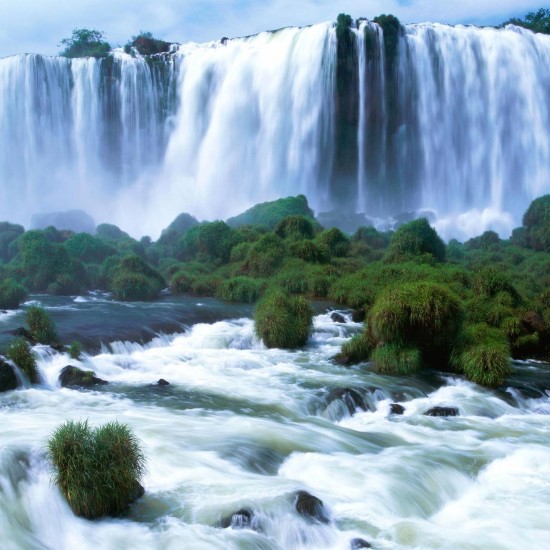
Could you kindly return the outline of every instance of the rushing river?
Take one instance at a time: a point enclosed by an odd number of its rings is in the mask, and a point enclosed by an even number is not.
[[[43,346],[37,346],[42,385],[0,394],[0,546],[1,550],[40,549],[299,549],[349,549],[351,539],[363,538],[375,548],[478,549],[548,549],[550,512],[550,379],[548,365],[531,362],[517,363],[506,388],[493,392],[443,372],[415,378],[382,377],[365,364],[350,369],[334,365],[330,360],[343,342],[362,327],[350,321],[336,324],[324,311],[315,317],[314,332],[305,349],[293,352],[267,349],[254,336],[250,307],[232,306],[212,300],[166,298],[153,304],[117,304],[98,295],[74,300],[40,297],[65,337],[76,325],[83,335],[89,327],[88,351],[78,363]],[[116,419],[129,425],[142,441],[148,460],[144,495],[122,518],[89,521],[75,517],[51,480],[51,468],[43,453],[46,442],[53,430],[65,420],[86,420],[94,426]],[[67,363],[91,369],[110,384],[92,392],[59,388],[57,377]],[[312,521],[295,512],[295,494],[303,489],[323,500],[329,523]],[[251,526],[221,528],[221,521],[242,509],[253,511]],[[424,416],[435,405],[456,406],[460,416],[447,418]],[[23,312],[0,316],[0,333],[22,324]],[[404,416],[389,414],[393,402],[404,404]],[[116,330],[135,341],[114,341]],[[171,383],[164,388],[154,384],[162,377]],[[151,340],[151,334],[163,324],[166,329]]]

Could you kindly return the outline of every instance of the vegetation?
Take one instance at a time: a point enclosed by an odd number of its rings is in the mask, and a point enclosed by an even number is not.
[[[124,51],[129,54],[131,54],[134,48],[139,54],[144,56],[149,55],[154,55],[168,52],[170,48],[170,43],[153,37],[152,33],[141,31],[137,36],[133,36],[131,40],[124,46]]]
[[[312,311],[307,301],[301,296],[292,296],[280,289],[271,289],[257,305],[255,313],[255,327],[258,337],[262,339],[265,345],[270,348],[285,348],[294,349],[305,345],[312,328]]]
[[[48,453],[54,468],[54,480],[76,515],[91,519],[120,514],[134,501],[144,493],[139,482],[145,471],[145,459],[140,442],[128,426],[115,421],[94,429],[89,426],[88,422],[68,421],[55,430],[48,443]]]
[[[7,278],[0,282],[0,309],[17,309],[21,303],[26,298],[27,294],[26,289],[12,278]]]
[[[16,364],[30,381],[33,384],[39,383],[39,375],[35,355],[32,351],[27,341],[23,338],[16,338],[9,346],[6,351],[6,356]]]
[[[72,31],[71,37],[62,39],[60,43],[64,48],[60,53],[61,56],[71,58],[90,57],[101,58],[109,55],[111,48],[110,44],[104,40],[104,33],[93,29],[80,28]]]
[[[58,341],[57,331],[53,322],[44,308],[39,306],[32,306],[27,309],[26,316],[30,334],[31,336],[36,342],[49,345]]]
[[[437,261],[442,262],[445,258],[445,245],[434,229],[429,224],[425,217],[405,224],[398,228],[391,240],[387,258],[388,261],[395,262],[407,261],[415,257],[430,256]]]
[[[511,24],[523,27],[536,33],[550,34],[550,9],[546,8],[541,8],[535,12],[529,12],[523,19],[519,18],[513,18],[502,24],[502,26]]]

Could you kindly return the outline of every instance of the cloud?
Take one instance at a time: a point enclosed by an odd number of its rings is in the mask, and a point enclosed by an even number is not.
[[[223,36],[241,36],[291,25],[305,25],[335,19],[338,13],[345,12],[355,17],[373,17],[382,13],[393,13],[406,23],[425,21],[484,24],[499,23],[513,15],[523,15],[540,7],[540,0],[410,0],[265,0],[261,3],[256,0],[115,0],[22,0],[0,0],[0,12],[2,16],[2,27],[0,31],[0,57],[25,52],[56,54],[59,49],[57,45],[62,38],[69,36],[74,28],[87,27],[105,31],[107,39],[115,45],[121,45],[141,30],[147,30],[162,38],[179,42],[216,40]]]

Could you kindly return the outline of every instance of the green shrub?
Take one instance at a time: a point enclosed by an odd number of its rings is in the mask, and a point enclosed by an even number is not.
[[[481,385],[492,387],[501,386],[504,382],[505,377],[511,373],[510,362],[510,347],[505,334],[500,330],[484,324],[466,326],[451,355],[451,363],[459,372],[463,372],[469,380]]]
[[[313,239],[315,231],[312,221],[306,217],[301,215],[292,215],[284,218],[277,223],[274,229],[274,233],[283,239],[288,238],[300,240],[301,239]]]
[[[121,230],[118,226],[112,224],[104,223],[97,226],[96,231],[96,237],[108,241],[118,241],[131,239],[131,237],[125,232]]]
[[[217,289],[216,295],[218,299],[235,302],[251,303],[256,301],[260,296],[262,292],[263,283],[259,280],[244,276],[239,276],[223,281]]]
[[[329,255],[335,257],[343,257],[348,254],[350,246],[350,240],[339,228],[332,228],[322,231],[316,238],[316,244],[321,248],[328,250]]]
[[[75,514],[90,519],[120,514],[134,501],[144,493],[139,481],[145,472],[145,460],[140,442],[128,426],[115,421],[94,429],[90,428],[87,422],[67,421],[54,432],[48,442],[48,453],[54,468],[54,480]]]
[[[304,298],[291,296],[280,289],[273,289],[258,302],[255,313],[255,329],[258,337],[262,339],[265,345],[270,348],[285,348],[294,349],[305,345],[312,329],[312,309]]]
[[[68,348],[68,353],[71,358],[75,360],[80,360],[82,357],[82,347],[79,341],[73,341]]]
[[[123,301],[152,300],[158,297],[161,289],[152,279],[140,273],[122,271],[116,274],[110,285],[110,289],[115,299]]]
[[[288,216],[297,215],[313,218],[314,214],[308,205],[307,199],[303,194],[298,196],[279,199],[274,201],[257,204],[243,213],[227,220],[227,224],[232,227],[236,227],[242,225],[251,225],[264,226],[269,229],[273,229],[279,221]]]
[[[550,251],[550,193],[536,199],[531,203],[523,218],[523,224],[526,229],[526,235],[530,248],[539,251]]]
[[[191,228],[184,235],[179,242],[179,254],[181,259],[189,259],[196,258],[200,253],[210,260],[219,260],[226,263],[229,259],[232,247],[236,244],[236,236],[233,229],[225,223],[221,221],[216,221],[201,224]]]
[[[244,269],[251,277],[268,277],[274,274],[277,268],[281,265],[286,253],[286,249],[282,240],[272,233],[265,235],[252,246],[248,254],[245,262]]]
[[[176,294],[182,294],[189,293],[191,290],[193,278],[184,270],[180,270],[174,274],[170,280],[169,286],[170,290]]]
[[[342,345],[341,352],[334,359],[339,363],[348,365],[370,360],[369,359],[373,349],[372,343],[366,332],[354,335],[353,337]]]
[[[379,232],[373,226],[366,227],[362,226],[357,229],[352,238],[353,242],[361,242],[366,244],[373,249],[384,249],[388,247],[391,239],[391,234],[387,232]]]
[[[11,260],[16,253],[11,245],[16,242],[19,237],[24,233],[24,228],[21,226],[16,224],[12,224],[8,222],[0,222],[0,260],[7,262]]]
[[[199,296],[213,297],[217,295],[218,289],[222,283],[222,279],[216,275],[198,275],[193,279],[192,284],[191,291],[194,295]]]
[[[77,233],[65,241],[64,245],[71,257],[75,258],[83,262],[101,263],[109,256],[116,254],[116,249],[100,239],[86,233]]]
[[[310,240],[297,240],[289,244],[289,252],[291,256],[298,258],[311,263],[323,263],[328,262],[330,258],[326,249],[318,246]]]
[[[478,272],[474,280],[474,291],[477,295],[488,298],[494,298],[498,295],[504,293],[510,297],[511,301],[510,305],[516,306],[520,304],[522,300],[520,295],[507,276],[502,270],[494,267],[487,267]]]
[[[26,312],[26,317],[29,328],[29,331],[33,339],[40,343],[48,345],[58,341],[58,336],[55,325],[44,308],[40,306],[30,306]]]
[[[392,237],[388,251],[387,260],[391,262],[400,262],[409,260],[412,257],[420,257],[424,255],[431,255],[436,261],[443,262],[445,258],[445,245],[434,229],[429,224],[428,219],[422,218],[403,225],[396,230]]]
[[[511,24],[523,27],[537,33],[550,34],[550,9],[541,8],[535,12],[529,12],[523,19],[517,18],[512,18],[501,25],[503,26]]]
[[[12,278],[5,278],[0,284],[0,309],[17,309],[21,303],[25,300],[27,293],[26,289],[18,283]]]
[[[419,349],[415,347],[409,347],[397,342],[391,342],[383,345],[374,349],[371,357],[376,366],[377,370],[382,373],[398,375],[409,375],[419,371],[422,366],[422,355]]]
[[[16,364],[27,377],[32,384],[39,383],[39,375],[36,362],[36,356],[32,351],[27,341],[23,338],[19,338],[11,342],[6,352],[6,356]]]
[[[131,49],[135,48],[139,54],[145,56],[150,55],[154,55],[168,52],[170,48],[170,43],[153,37],[152,32],[145,32],[141,31],[137,36],[133,36],[131,41],[128,42],[124,47],[124,51],[127,53],[131,53]]]
[[[252,247],[252,243],[248,242],[240,242],[231,249],[230,258],[230,262],[244,262],[246,259]]]
[[[103,40],[104,32],[82,28],[80,29],[74,29],[70,38],[65,38],[61,40],[60,44],[66,48],[59,55],[70,58],[93,57],[99,58],[107,56],[111,49],[109,43]]]

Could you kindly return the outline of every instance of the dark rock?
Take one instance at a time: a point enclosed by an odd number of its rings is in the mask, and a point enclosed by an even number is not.
[[[355,538],[350,541],[350,549],[353,550],[357,550],[363,548],[370,548],[372,547],[370,543],[369,543],[365,540],[361,538]]]
[[[352,313],[352,321],[358,323],[362,322],[365,320],[366,314],[364,310],[362,309],[358,309],[360,310],[354,310]]]
[[[74,366],[69,365],[63,368],[59,376],[59,379],[61,387],[91,387],[97,385],[106,385],[108,382],[96,377],[94,371],[86,371]]]
[[[323,503],[320,499],[312,495],[305,491],[298,491],[295,496],[295,507],[297,512],[304,517],[318,521],[325,524],[331,522],[325,510]]]
[[[458,416],[459,412],[457,407],[449,407],[435,406],[423,414],[430,416],[447,417],[454,416]]]
[[[344,316],[339,313],[335,312],[334,311],[331,315],[331,320],[336,323],[346,323],[346,320]]]
[[[521,321],[522,327],[527,334],[532,334],[536,332],[543,333],[546,327],[545,323],[542,317],[533,311],[529,311],[522,317]]]
[[[9,363],[0,358],[0,392],[3,392],[13,390],[18,387],[18,380],[13,368]]]
[[[159,379],[156,385],[161,386],[169,386],[170,384],[169,382],[162,378],[160,379]]]
[[[165,53],[169,52],[171,44],[162,40],[156,39],[146,34],[140,34],[131,44],[138,52],[141,55],[155,55],[161,53]]]
[[[229,39],[228,37],[222,37],[220,41],[221,44],[225,46],[228,43]]]
[[[144,487],[139,483],[140,482],[135,481],[131,493],[129,497],[129,504],[133,503],[144,495],[145,491]]]
[[[52,342],[50,345],[50,348],[54,349],[56,351],[61,352],[65,352],[66,350],[65,346],[64,346],[61,344],[56,342]]]
[[[401,415],[405,412],[405,407],[401,405],[396,403],[392,403],[390,406],[390,414]]]
[[[54,212],[37,214],[33,215],[31,221],[31,229],[43,229],[52,226],[60,230],[70,230],[76,232],[85,232],[94,235],[96,228],[95,222],[91,216],[82,210],[70,210],[68,211]]]
[[[221,520],[219,525],[223,528],[227,528],[231,527],[235,529],[239,529],[252,528],[252,521],[254,517],[254,513],[251,509],[243,508],[234,513],[230,516],[225,517]]]
[[[359,392],[351,388],[335,388],[330,391],[327,397],[327,402],[330,403],[336,400],[341,400],[346,406],[350,414],[351,415],[355,414],[358,409],[366,411],[367,407],[363,398]]]
[[[35,343],[35,341],[31,334],[26,328],[22,327],[18,327],[12,331],[12,334],[17,337],[22,337],[26,339],[32,343]]]

